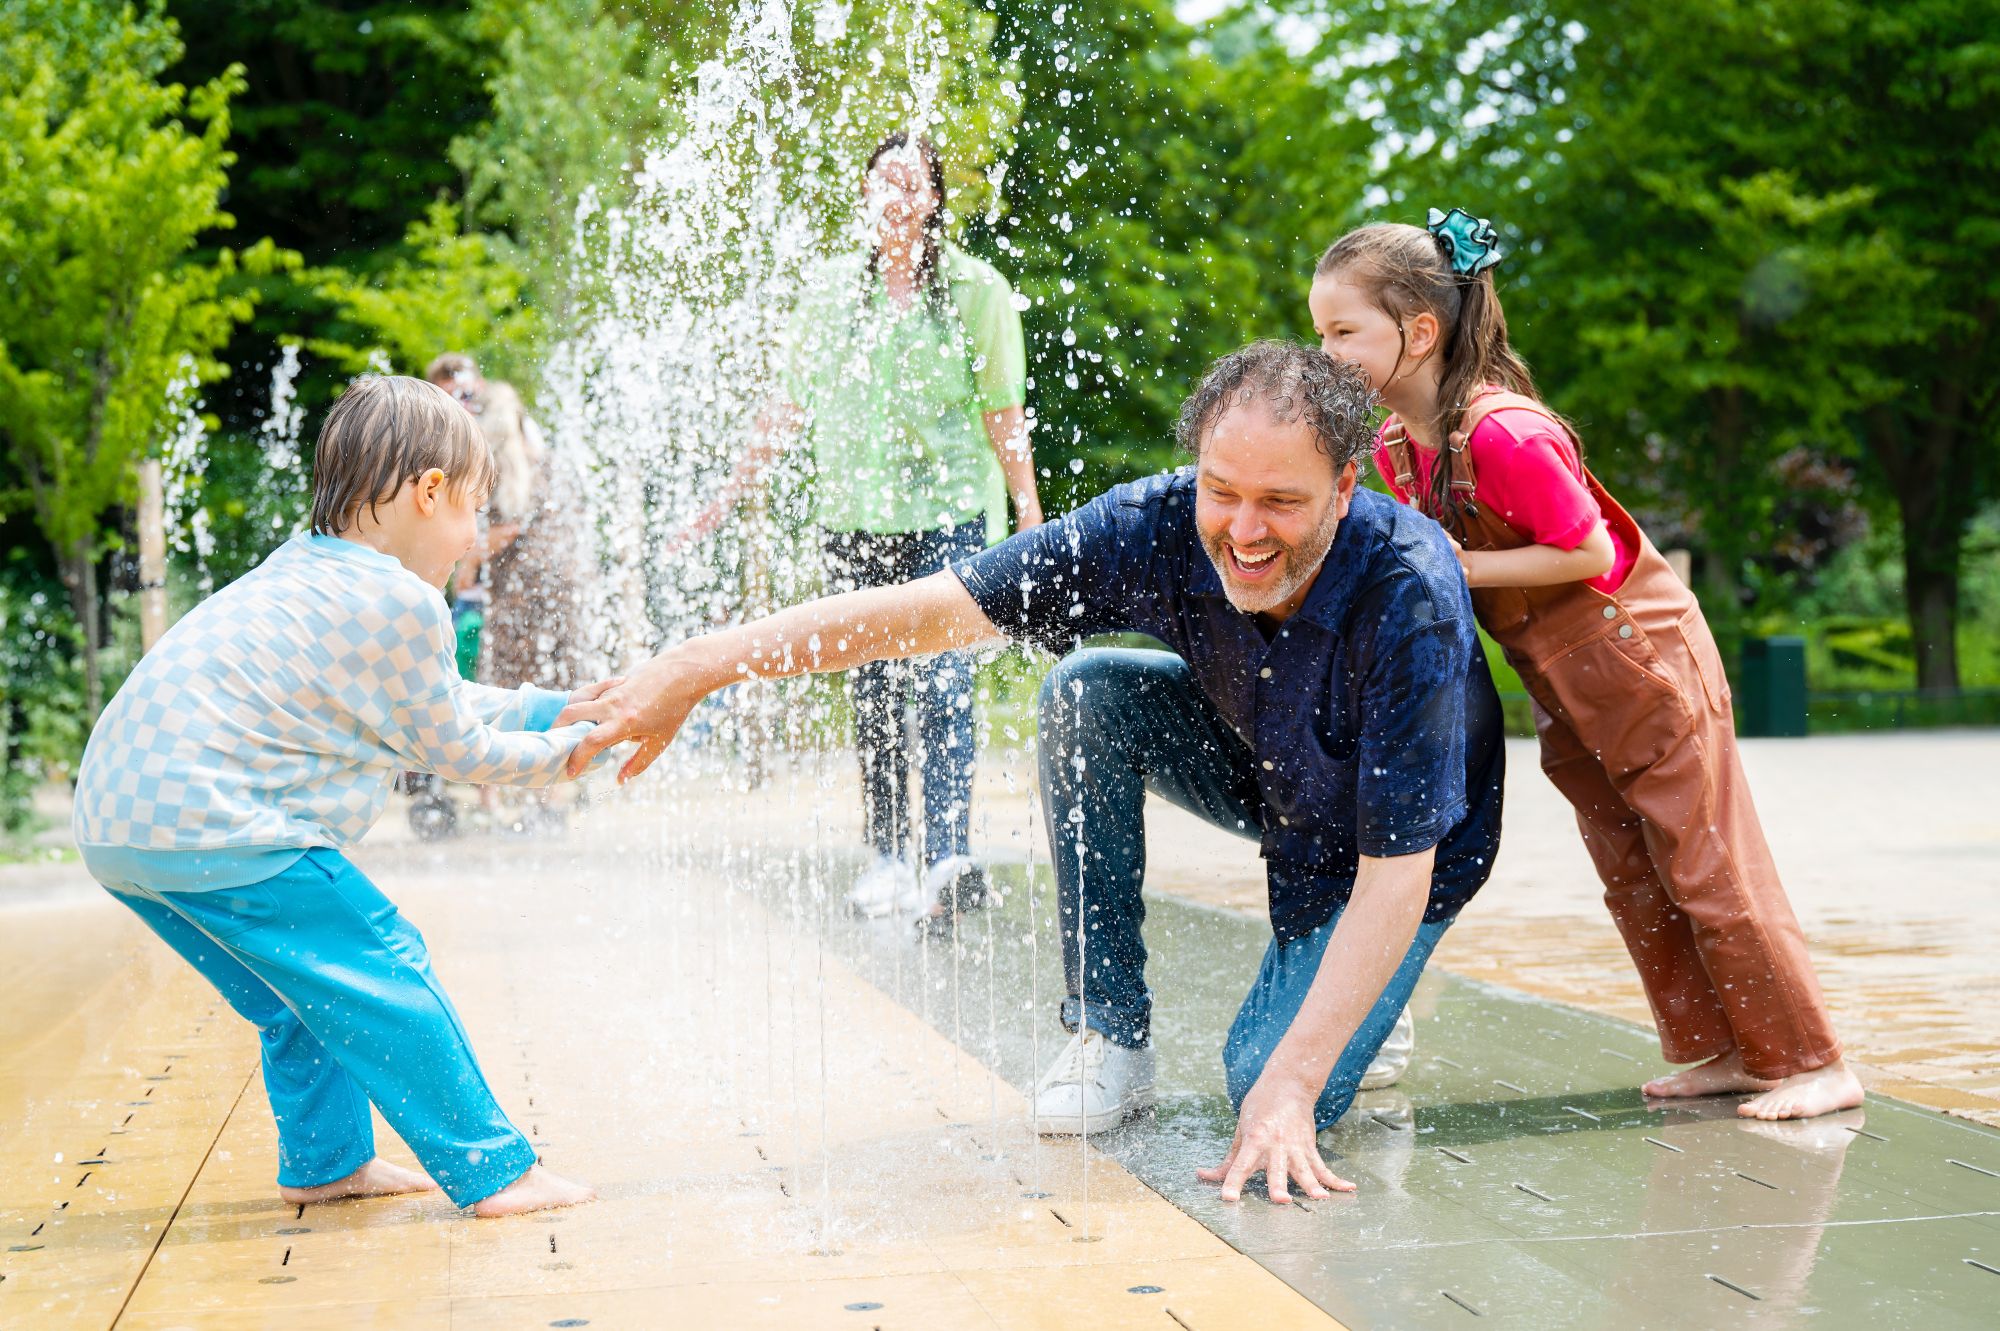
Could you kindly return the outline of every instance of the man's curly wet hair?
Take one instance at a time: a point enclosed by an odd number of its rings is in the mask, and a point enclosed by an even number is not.
[[[1335,361],[1317,348],[1276,340],[1258,341],[1216,360],[1182,406],[1176,432],[1180,445],[1197,458],[1215,425],[1234,408],[1256,402],[1279,424],[1303,421],[1311,431],[1319,450],[1332,461],[1336,473],[1365,456],[1373,441],[1376,398],[1363,371],[1352,363]]]

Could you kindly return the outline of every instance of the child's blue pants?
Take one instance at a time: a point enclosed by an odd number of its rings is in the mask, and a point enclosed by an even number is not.
[[[375,1156],[370,1100],[455,1204],[465,1206],[505,1188],[537,1162],[535,1150],[503,1113],[477,1063],[458,1015],[432,973],[423,938],[365,876],[334,850],[313,849],[276,876],[250,886],[195,892],[167,892],[132,883],[106,883],[112,893],[203,975],[261,1035],[264,1078],[280,1136],[280,1185],[308,1188],[343,1178]]]

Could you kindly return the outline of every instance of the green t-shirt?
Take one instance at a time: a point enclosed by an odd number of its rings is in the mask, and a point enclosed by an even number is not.
[[[1006,535],[1006,487],[982,414],[1025,402],[1025,348],[1011,285],[990,265],[946,244],[942,252],[950,294],[949,309],[940,314],[921,292],[903,312],[892,308],[880,279],[863,293],[864,260],[857,257],[827,265],[801,305],[791,333],[789,388],[805,417],[815,465],[814,491],[817,520],[825,530],[891,533],[938,529],[986,515],[989,541]]]

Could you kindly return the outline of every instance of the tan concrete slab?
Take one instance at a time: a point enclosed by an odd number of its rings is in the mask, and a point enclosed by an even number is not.
[[[0,1325],[104,1327],[116,1317],[245,1083],[254,1036],[216,1019],[220,1000],[115,903],[95,889],[62,900],[8,911],[0,935],[0,1012],[7,1013],[0,1056]]]
[[[596,1183],[603,1199],[588,1208],[490,1222],[459,1215],[440,1194],[290,1207],[275,1198],[275,1138],[249,1029],[213,1016],[214,997],[109,901],[35,912],[51,930],[31,983],[61,985],[63,948],[79,954],[89,993],[70,1010],[44,1003],[51,1030],[8,1042],[0,1094],[37,1111],[9,1137],[8,1178],[49,1193],[84,1173],[73,1155],[57,1170],[36,1161],[130,1112],[146,1129],[118,1159],[118,1188],[85,1187],[57,1239],[33,1254],[6,1254],[0,1322],[134,1327],[505,1326],[1058,1326],[1099,1300],[1111,1325],[1129,1309],[1203,1308],[1201,1327],[1335,1325],[1284,1285],[1101,1155],[1045,1151],[1027,1135],[1021,1095],[814,942],[811,898],[794,919],[772,918],[713,871],[682,866],[632,880],[621,840],[642,835],[627,804],[559,846],[463,842],[441,854],[388,835],[359,858],[422,929],[504,1105],[555,1168]],[[0,1221],[19,1228],[35,1217],[8,1191]],[[403,1144],[377,1122],[383,1154],[409,1163]]]

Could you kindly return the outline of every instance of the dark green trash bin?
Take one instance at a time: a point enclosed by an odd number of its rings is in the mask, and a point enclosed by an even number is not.
[[[1738,730],[1741,735],[1765,737],[1799,737],[1807,734],[1806,643],[1798,635],[1747,639],[1743,644],[1737,705],[1735,709]]]

